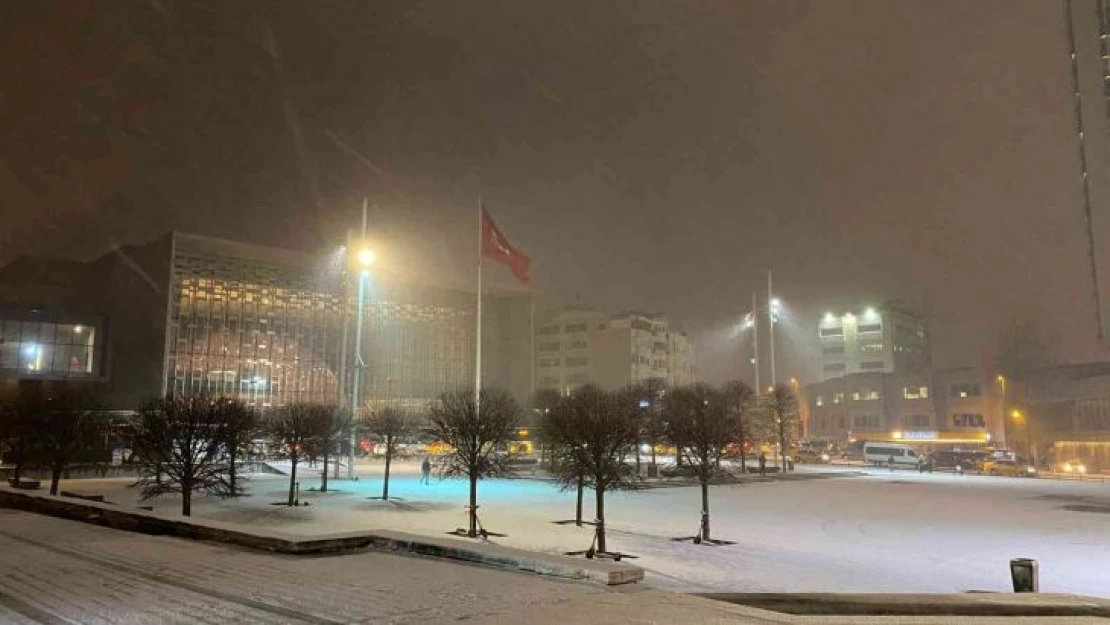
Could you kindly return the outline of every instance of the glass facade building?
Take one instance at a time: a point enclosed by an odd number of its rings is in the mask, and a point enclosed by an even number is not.
[[[339,294],[319,291],[317,279],[302,264],[283,262],[272,252],[249,255],[213,241],[179,238],[174,247],[169,303],[166,378],[166,391],[174,395],[206,393],[239,398],[249,405],[264,408],[296,401],[328,402],[337,400],[341,319]]]
[[[362,359],[356,368],[354,350],[357,283],[347,271],[343,252],[317,255],[175,232],[144,245],[119,248],[89,263],[50,264],[55,287],[43,290],[21,265],[0,268],[0,298],[21,303],[20,316],[0,314],[0,378],[8,368],[22,375],[97,379],[104,407],[128,411],[153,396],[205,393],[235,397],[262,410],[298,401],[350,404],[353,376],[359,375],[363,407],[399,406],[421,411],[443,391],[474,388],[476,298],[472,286],[457,288],[412,283],[375,268],[367,280],[363,310]],[[531,394],[531,304],[528,293],[489,290],[483,296],[483,386],[508,390],[518,401],[526,402]],[[78,306],[100,317],[30,317],[28,302],[47,299],[60,309]]]

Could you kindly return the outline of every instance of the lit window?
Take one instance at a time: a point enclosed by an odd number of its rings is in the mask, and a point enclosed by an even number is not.
[[[928,386],[907,386],[903,388],[903,397],[906,399],[924,399],[928,398]]]
[[[824,397],[821,395],[817,395],[815,398],[815,405],[819,407],[823,406],[824,404]]]

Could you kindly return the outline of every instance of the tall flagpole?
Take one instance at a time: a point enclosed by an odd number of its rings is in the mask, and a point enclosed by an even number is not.
[[[760,370],[759,343],[757,295],[755,291],[752,292],[752,331],[754,359],[754,383],[757,396],[762,394],[762,390],[760,384]]]
[[[480,416],[481,365],[482,345],[482,272],[483,256],[482,252],[483,236],[483,206],[481,196],[478,197],[478,270],[476,304],[476,359],[475,382],[475,394],[474,399],[476,417]]]

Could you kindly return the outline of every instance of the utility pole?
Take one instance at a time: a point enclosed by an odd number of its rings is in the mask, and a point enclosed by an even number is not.
[[[775,356],[774,325],[775,323],[775,308],[772,287],[772,282],[771,271],[768,269],[768,291],[767,310],[769,326],[769,346],[770,366],[771,386],[773,387],[777,382]]]

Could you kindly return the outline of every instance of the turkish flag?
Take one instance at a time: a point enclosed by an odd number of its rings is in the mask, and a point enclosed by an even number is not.
[[[515,277],[524,283],[529,283],[530,279],[528,273],[532,259],[515,248],[498,228],[486,210],[482,208],[481,227],[482,231],[481,254],[486,257],[501,263],[509,267]]]

